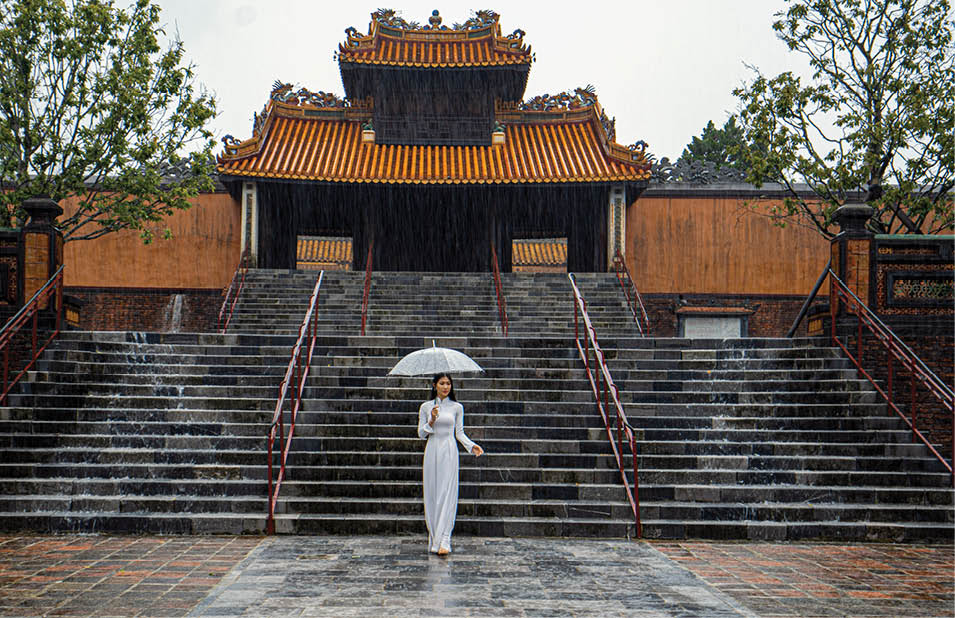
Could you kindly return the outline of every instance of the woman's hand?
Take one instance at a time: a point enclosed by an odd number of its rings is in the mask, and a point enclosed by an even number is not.
[[[472,454],[473,454],[477,457],[480,457],[484,452],[483,448],[482,447],[478,445],[474,445],[471,450]]]
[[[428,425],[433,426],[437,419],[439,414],[439,408],[440,407],[436,406],[431,410],[431,414],[430,419]]]

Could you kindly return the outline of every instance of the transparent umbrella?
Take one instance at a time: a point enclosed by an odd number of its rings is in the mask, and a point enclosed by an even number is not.
[[[435,346],[433,341],[433,347],[412,352],[404,357],[391,369],[387,375],[392,376],[423,376],[441,373],[457,374],[466,373],[479,373],[485,371],[475,361],[465,354],[457,350]]]

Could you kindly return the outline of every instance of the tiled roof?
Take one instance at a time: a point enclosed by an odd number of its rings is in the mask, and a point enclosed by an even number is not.
[[[523,31],[516,30],[510,35],[502,36],[497,15],[478,27],[467,29],[443,29],[394,27],[372,16],[368,34],[361,34],[352,28],[347,29],[348,39],[339,46],[337,57],[340,63],[353,63],[413,67],[448,67],[530,65],[533,59],[530,47],[523,44]]]
[[[638,181],[649,180],[650,166],[646,161],[635,162],[625,148],[608,140],[593,111],[588,109],[577,113],[548,116],[546,112],[534,112],[535,121],[520,122],[521,113],[512,112],[505,129],[505,144],[496,146],[386,145],[362,142],[361,123],[342,116],[317,115],[293,117],[272,112],[259,135],[236,146],[227,146],[226,153],[220,158],[219,173],[230,176],[341,182],[451,184],[545,183],[558,182]]]
[[[565,239],[519,239],[512,242],[512,263],[516,266],[557,266],[566,265],[567,257],[567,245]]]
[[[299,236],[297,243],[297,261],[309,264],[324,264],[342,266],[350,265],[352,260],[352,242],[350,238],[346,238],[311,236]]]
[[[299,236],[297,244],[297,268],[302,269],[338,269],[350,267],[352,256],[352,240],[348,238],[309,236]],[[534,266],[565,266],[567,257],[567,245],[565,239],[517,239],[512,242],[512,263],[515,268]]]
[[[498,47],[490,37],[476,40],[398,40],[382,37],[377,40],[374,45],[361,49],[340,48],[338,57],[340,63],[350,62],[364,64],[374,64],[413,67],[444,67],[530,65],[531,55],[521,50],[515,51]]]

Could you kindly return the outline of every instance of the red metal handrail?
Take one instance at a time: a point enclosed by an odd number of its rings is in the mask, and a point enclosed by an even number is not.
[[[371,280],[373,259],[373,247],[374,241],[372,240],[369,244],[366,261],[366,269],[364,281],[361,315],[361,335],[365,336],[366,327],[367,313],[369,305]]]
[[[642,538],[642,528],[640,516],[637,453],[636,442],[633,430],[628,421],[619,398],[619,392],[612,378],[603,353],[597,342],[597,336],[586,309],[586,304],[576,284],[574,274],[568,273],[574,298],[575,343],[585,367],[620,473],[635,520],[637,538]],[[623,450],[625,444],[629,446],[632,455],[633,489],[631,490],[624,463]],[[615,415],[617,437],[615,442],[609,413],[611,408]],[[586,334],[582,347],[579,327],[579,319],[582,319]]]
[[[292,350],[288,367],[280,386],[280,390],[273,417],[267,437],[268,463],[268,484],[269,506],[267,522],[267,534],[275,534],[274,515],[281,485],[285,476],[287,460],[294,432],[295,424],[309,372],[317,336],[317,307],[324,271],[321,271],[317,279],[310,299],[309,306],[299,330],[298,338]],[[280,450],[278,475],[274,478],[273,469],[273,453],[276,440],[278,440]],[[293,387],[287,413],[285,406],[290,385]],[[289,416],[287,437],[285,431],[285,415]],[[308,335],[307,346],[303,345]]]
[[[501,323],[503,337],[508,337],[508,321],[506,307],[506,300],[503,291],[501,277],[495,245],[492,240],[491,244],[492,262],[492,269],[494,280],[500,319]]]
[[[835,293],[833,308],[840,301],[845,303],[847,313],[854,313],[857,319],[856,356],[852,354],[837,336],[835,315],[832,320],[831,335],[833,340],[886,401],[889,407],[906,423],[913,433],[913,440],[920,440],[951,474],[953,486],[955,486],[955,472],[952,465],[955,461],[955,392],[926,366],[916,354],[856,296],[831,269],[829,273]],[[917,428],[916,383],[920,384],[939,400],[952,417],[952,461],[948,462]],[[886,391],[862,366],[863,353],[863,325],[888,350]],[[893,399],[894,359],[910,372],[910,392],[909,419],[902,411]]]
[[[9,319],[0,332],[0,347],[3,357],[3,390],[0,396],[0,405],[6,405],[7,396],[15,384],[24,376],[61,330],[63,314],[63,276],[64,266],[61,265],[53,275],[13,317]],[[12,343],[15,336],[28,321],[32,323],[31,346],[31,357],[24,368],[20,370],[14,378],[10,381],[10,358]],[[41,345],[39,341],[38,328],[39,313],[47,304],[51,298],[55,298],[56,321],[52,333]]]
[[[243,288],[248,266],[250,255],[249,248],[246,248],[242,254],[229,286],[226,290],[221,308],[217,320],[217,328],[220,334],[225,334],[235,309],[240,294]]]
[[[650,336],[650,325],[648,316],[640,295],[627,267],[624,259],[618,250],[613,259],[613,266],[619,282],[639,331],[642,336]],[[641,316],[644,323],[641,324]],[[640,312],[636,311],[639,306]]]

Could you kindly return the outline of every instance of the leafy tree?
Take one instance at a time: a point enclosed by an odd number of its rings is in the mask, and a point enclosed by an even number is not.
[[[711,119],[699,137],[693,137],[682,153],[678,163],[688,163],[692,161],[713,163],[717,169],[724,167],[731,167],[737,169],[745,169],[744,162],[740,159],[738,148],[745,143],[745,138],[742,128],[737,124],[735,115],[729,118],[722,128],[717,128]]]
[[[791,195],[775,213],[782,220],[806,217],[823,235],[833,236],[831,216],[836,208],[860,193],[876,212],[870,224],[879,233],[932,233],[953,227],[952,189],[955,185],[953,127],[955,120],[955,82],[949,0],[789,0],[788,10],[777,13],[773,29],[789,49],[807,58],[813,75],[807,83],[789,71],[770,78],[757,72],[753,80],[733,91],[740,101],[740,123],[749,146],[739,151],[748,168],[748,180],[758,186],[762,179],[781,183]],[[806,183],[815,196],[807,199],[796,193],[796,183]]]
[[[160,8],[146,0],[137,0],[126,9],[116,8],[110,0],[0,0],[0,182],[0,224],[11,225],[18,216],[17,209],[24,198],[44,195],[58,201],[75,196],[79,208],[58,222],[67,240],[92,239],[120,229],[138,229],[146,243],[153,239],[149,224],[190,205],[189,198],[213,187],[212,133],[205,126],[215,115],[215,99],[195,85],[193,65],[182,65],[184,48],[177,36],[162,46],[165,33],[159,23]]]

